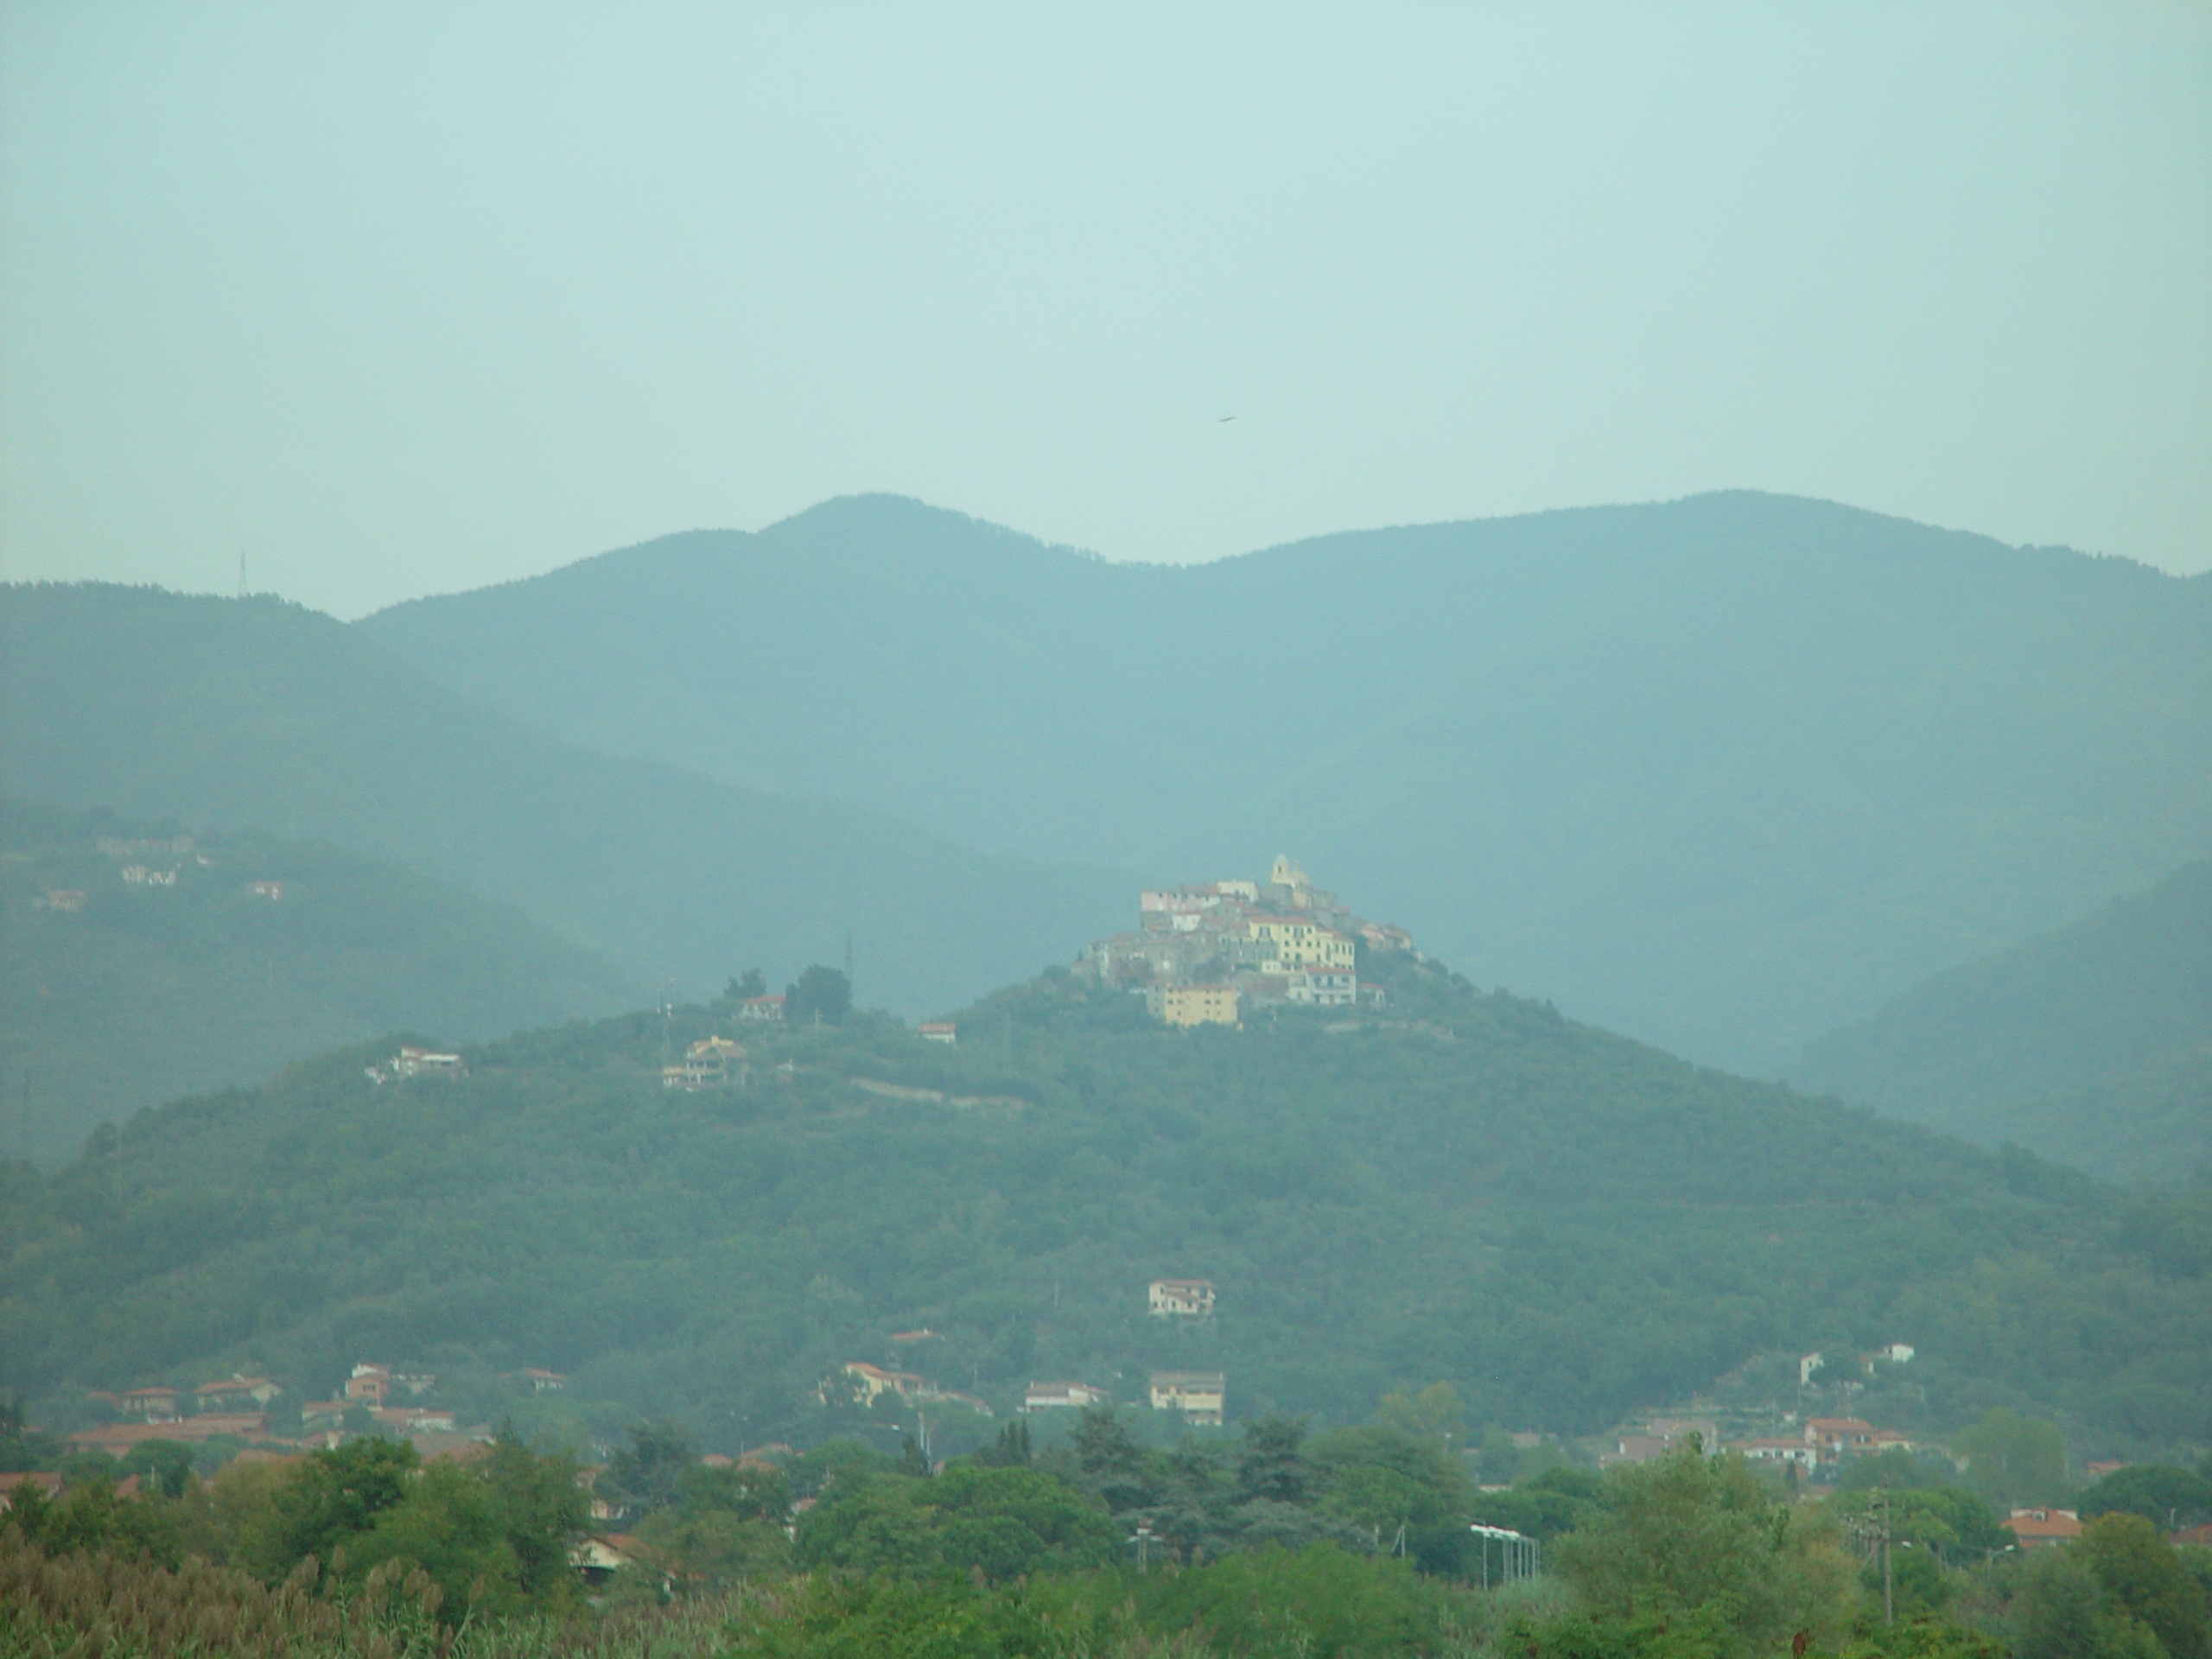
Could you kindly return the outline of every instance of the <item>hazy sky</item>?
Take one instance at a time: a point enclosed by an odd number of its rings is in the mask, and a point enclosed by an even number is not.
[[[895,490],[1123,558],[1200,559],[1334,529],[1750,486],[1818,495],[2019,541],[2062,542],[2191,571],[2212,567],[2212,7],[2206,4],[1285,7],[38,4],[12,0],[0,28],[0,542],[10,576],[92,576],[227,590],[244,549],[251,583],[348,616],[404,596],[506,579],[681,527],[764,524],[836,493]]]

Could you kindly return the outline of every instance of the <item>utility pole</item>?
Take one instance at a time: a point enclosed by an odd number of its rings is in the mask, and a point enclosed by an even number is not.
[[[1883,1510],[1882,1555],[1884,1620],[1885,1627],[1894,1624],[1893,1589],[1891,1554],[1891,1520],[1889,1489],[1885,1486],[1882,1489]]]

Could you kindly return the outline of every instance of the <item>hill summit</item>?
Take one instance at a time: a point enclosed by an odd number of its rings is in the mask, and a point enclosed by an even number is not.
[[[543,1371],[629,1411],[675,1410],[733,1445],[907,1423],[987,1426],[1046,1386],[1185,1419],[1288,1412],[1363,1421],[1385,1392],[1448,1381],[1474,1421],[1580,1434],[1723,1379],[1747,1412],[1794,1409],[1802,1356],[1913,1353],[1904,1384],[1853,1397],[1901,1433],[1939,1433],[2000,1403],[2062,1416],[2095,1449],[2172,1444],[2212,1433],[2196,1384],[2211,1344],[2201,1188],[2129,1201],[2077,1174],[1687,1064],[1503,993],[1481,993],[1433,960],[1353,935],[1364,1005],[1256,997],[1238,1020],[1170,1024],[1117,973],[1056,968],[919,1030],[848,1006],[825,967],[778,999],[742,982],[714,1000],[413,1055],[385,1044],[340,1052],[249,1090],[147,1111],[51,1178],[13,1177],[0,1384],[47,1397],[268,1374],[299,1400],[327,1399],[363,1360],[435,1376]],[[1205,885],[1154,895],[1204,903]]]
[[[759,532],[693,531],[607,553],[530,581],[393,607],[359,629],[446,685],[567,740],[765,788],[884,810],[969,847],[1147,872],[1232,868],[1255,847],[1294,846],[1385,914],[1418,917],[1433,949],[1479,980],[1549,995],[1582,1016],[1709,1061],[1764,1071],[1926,976],[2050,928],[2205,854],[2212,810],[2212,583],[2056,549],[2014,547],[1827,503],[1738,492],[1675,501],[1344,533],[1189,568],[1112,563],[914,502],[875,495],[831,501]]]

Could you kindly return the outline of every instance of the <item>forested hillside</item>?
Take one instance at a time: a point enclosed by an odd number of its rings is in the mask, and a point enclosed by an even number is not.
[[[569,1026],[467,1048],[466,1077],[373,1083],[367,1047],[298,1067],[268,1085],[152,1110],[52,1178],[16,1177],[0,1277],[0,1388],[47,1391],[269,1365],[300,1389],[327,1389],[362,1355],[422,1359],[440,1370],[537,1364],[575,1374],[582,1394],[684,1414],[715,1441],[817,1439],[854,1420],[814,1391],[845,1360],[887,1361],[894,1331],[938,1332],[906,1363],[1004,1411],[1032,1377],[1079,1377],[1137,1402],[1148,1367],[1224,1369],[1234,1419],[1276,1408],[1358,1422],[1389,1389],[1450,1381],[1475,1422],[1581,1432],[1696,1388],[1758,1356],[1916,1344],[1911,1386],[1883,1406],[1901,1427],[1958,1426],[2002,1402],[2063,1417],[2088,1450],[2203,1440],[2211,1429],[2200,1383],[2212,1341],[2206,1188],[2131,1204],[2079,1175],[1702,1069],[1391,955],[1373,963],[1392,999],[1380,1017],[1287,1011],[1236,1029],[1156,1027],[1135,999],[1059,969],[968,1009],[950,1049],[874,1015],[789,1030],[737,1026],[729,1003]],[[709,1034],[736,1033],[750,1051],[723,1085],[664,1088],[663,1060]],[[1204,1275],[1220,1287],[1213,1319],[1173,1328],[1144,1312],[1149,1278]]]
[[[810,960],[837,960],[851,935],[859,986],[872,1002],[916,1014],[948,1007],[1046,962],[1069,958],[1124,908],[1128,878],[973,854],[868,810],[781,797],[575,747],[465,701],[331,619],[266,598],[239,601],[101,586],[20,586],[0,591],[0,784],[16,797],[181,821],[188,830],[251,830],[328,843],[396,862],[496,901],[613,960],[633,982],[705,994],[749,964],[785,976]],[[769,721],[817,694],[817,682],[804,674],[779,687]]]
[[[253,835],[184,836],[180,828],[13,802],[0,804],[0,1156],[63,1161],[95,1126],[187,1094],[260,1080],[288,1064],[392,1029],[433,1028],[466,1039],[635,1005],[640,991],[604,960],[557,939],[512,911],[389,865],[318,845]]]
[[[1990,1146],[2008,1141],[2110,1178],[2165,1179],[2212,1164],[2212,861],[2190,864],[2145,893],[2112,904],[2063,929],[1917,986],[1868,1020],[1813,1044],[1790,1071],[1796,1080]]]
[[[1177,872],[1239,868],[1289,850],[1471,973],[1696,1058],[1770,1074],[1805,1044],[1934,973],[2049,929],[2212,849],[2212,581],[2058,550],[2018,548],[1820,502],[1744,493],[1335,536],[1192,569],[1111,564],[904,499],[838,499],[760,532],[674,535],[524,582],[394,607],[361,629],[448,684],[576,741],[880,809],[972,845]]]

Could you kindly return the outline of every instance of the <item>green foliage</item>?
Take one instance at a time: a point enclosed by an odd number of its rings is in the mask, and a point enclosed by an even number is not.
[[[852,988],[843,974],[836,969],[817,964],[808,967],[786,991],[785,1018],[793,1024],[842,1025],[852,1010]]]
[[[327,1562],[338,1545],[359,1538],[386,1511],[398,1507],[408,1497],[413,1479],[421,1471],[421,1459],[412,1444],[364,1438],[308,1455],[277,1489],[272,1503],[249,1521],[238,1542],[238,1560],[268,1582],[281,1583],[303,1557],[312,1556]]]
[[[2113,1512],[2137,1515],[2171,1530],[2212,1521],[2212,1481],[2196,1472],[2163,1464],[2133,1464],[2107,1474],[2082,1491],[2075,1507],[2084,1520]]]
[[[1384,1394],[1374,1416],[1376,1421],[1412,1440],[1448,1451],[1465,1446],[1466,1439],[1463,1408],[1457,1392],[1449,1382],[1439,1381],[1419,1390],[1397,1390]]]
[[[1506,1492],[1482,1492],[1472,1500],[1471,1511],[1474,1520],[1521,1532],[1542,1541],[1554,1539],[1594,1519],[1605,1505],[1607,1487],[1599,1476],[1586,1471],[1562,1466],[1543,1471],[1520,1482]]]
[[[1611,1475],[1604,1510],[1552,1547],[1552,1558],[1600,1620],[1624,1624],[1646,1613],[1693,1615],[1711,1625],[1697,1635],[1717,1655],[1767,1655],[1802,1630],[1817,1642],[1834,1645],[1850,1622],[1852,1572],[1834,1542],[1801,1515],[1774,1503],[1738,1457],[1708,1459],[1685,1446],[1643,1465],[1620,1467]]]
[[[194,1448],[188,1444],[167,1440],[151,1440],[136,1443],[118,1459],[123,1470],[140,1477],[143,1487],[171,1498],[181,1497],[194,1473]]]
[[[719,1005],[570,1025],[470,1048],[466,1077],[371,1084],[361,1050],[295,1069],[261,1089],[160,1108],[51,1177],[15,1172],[0,1220],[0,1387],[55,1390],[262,1365],[309,1399],[361,1352],[418,1355],[442,1371],[547,1365],[577,1375],[579,1395],[680,1418],[716,1446],[858,1436],[884,1452],[918,1428],[909,1407],[817,1403],[816,1384],[916,1323],[946,1333],[918,1364],[1007,1409],[1032,1377],[1140,1376],[1143,1369],[1223,1369],[1233,1414],[1356,1422],[1381,1413],[1440,1446],[1471,1420],[1588,1433],[1652,1399],[1701,1388],[1752,1354],[1830,1340],[1913,1339],[1921,1351],[1885,1421],[1932,1433],[1998,1403],[2065,1412],[2122,1446],[2154,1420],[2165,1444],[2212,1429],[2197,1382],[2212,1345],[2212,1185],[2130,1201],[2027,1157],[1993,1158],[1912,1129],[1680,1063],[1398,957],[1373,963],[1392,1001],[1355,1030],[1294,1013],[1235,1032],[1166,1033],[1129,998],[1059,972],[995,995],[963,1021],[1012,1040],[941,1048],[867,1014],[835,1027],[748,1031],[746,1075],[696,1095],[660,1086],[664,1048],[734,1027]],[[1222,1316],[1198,1327],[1136,1318],[1147,1278],[1181,1272],[1222,1285]],[[1001,1423],[931,1408],[938,1454],[982,1446]],[[605,1433],[536,1403],[544,1433]],[[1813,1160],[1818,1190],[1783,1178]]]
[[[1901,995],[1871,1019],[1814,1043],[1790,1071],[1797,1080],[1986,1144],[2014,1141],[2050,1158],[2116,1179],[2158,1179],[2212,1163],[2212,1054],[2202,1039],[2212,1026],[2212,861],[2198,861],[2066,927],[1937,976]]]
[[[2028,1565],[2015,1600],[2014,1659],[2171,1659],[2150,1627],[2124,1611],[2112,1610],[2083,1553],[2069,1549],[2041,1551]]]
[[[2186,1571],[2175,1551],[2152,1522],[2136,1515],[2109,1511],[2087,1523],[2079,1547],[2112,1614],[2141,1623],[2156,1637],[2168,1659],[2205,1659],[2212,1651],[2212,1605],[2208,1605],[2207,1587]]]
[[[1833,1510],[1862,1539],[1876,1536],[1885,1519],[1893,1539],[1955,1567],[1973,1564],[2013,1546],[2016,1541],[1991,1506],[1974,1492],[1957,1484],[1873,1492],[1843,1493],[1833,1500]]]
[[[1996,1507],[2056,1503],[2068,1491],[2064,1440],[2056,1425],[2025,1416],[2007,1408],[1995,1407],[1977,1425],[1955,1437],[1955,1449],[1968,1458],[1967,1480],[1978,1492]]]
[[[54,1468],[63,1452],[63,1443],[56,1437],[26,1423],[24,1402],[20,1395],[13,1398],[0,1398],[0,1474]]]
[[[1109,1564],[1122,1554],[1122,1538],[1102,1505],[1048,1473],[1031,1469],[955,1465],[934,1479],[887,1476],[837,1493],[807,1512],[799,1527],[795,1555],[800,1565],[925,1577],[938,1572],[977,1572],[999,1583],[1027,1573]]]
[[[633,1520],[676,1503],[698,1465],[698,1447],[690,1431],[680,1422],[666,1417],[632,1425],[625,1445],[619,1448],[594,1483],[594,1492]]]

